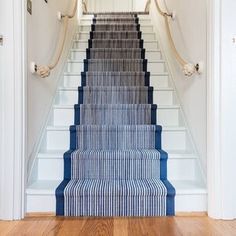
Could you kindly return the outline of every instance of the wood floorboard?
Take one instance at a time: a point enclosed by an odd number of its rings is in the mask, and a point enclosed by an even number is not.
[[[213,220],[205,216],[199,217],[182,217],[150,218],[63,218],[44,216],[39,217],[27,217],[26,220],[9,222],[0,221],[0,236],[42,236],[40,235],[51,236],[57,235],[62,236],[129,236],[236,236],[236,221],[225,221]]]

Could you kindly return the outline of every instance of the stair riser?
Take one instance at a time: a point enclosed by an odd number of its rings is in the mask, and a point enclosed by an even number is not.
[[[180,194],[177,193],[175,200],[175,206],[176,212],[203,212],[207,211],[207,195],[205,194],[188,194],[184,195]],[[55,194],[45,195],[43,196],[40,194],[31,195],[27,194],[27,213],[37,213],[41,212],[46,213],[55,213],[56,209],[56,203]]]
[[[75,90],[69,90],[65,91],[59,91],[58,94],[57,100],[57,104],[64,105],[71,105],[78,104],[78,92]],[[154,91],[153,94],[153,103],[159,105],[173,105],[173,91],[160,90],[158,91]]]
[[[93,24],[93,19],[82,19],[81,21],[81,25],[86,25]],[[145,19],[139,18],[139,24],[151,24],[151,20],[149,19]]]
[[[161,134],[162,128],[157,126],[132,126],[125,127],[121,125],[122,126],[91,126],[76,126],[70,127],[70,150],[118,150],[120,149],[125,150],[148,149],[161,149]]]
[[[73,46],[72,48],[75,49],[83,50],[85,51],[88,47],[89,49],[89,45],[88,41],[74,41]],[[144,44],[143,48],[145,48],[147,50],[155,50],[159,49],[158,42],[156,41],[145,41]]]
[[[69,139],[70,141],[70,134],[68,129],[68,131],[64,130],[47,130],[46,135],[46,139],[47,141],[45,149],[50,150],[68,150],[70,146]],[[186,140],[187,136],[185,130],[181,131],[165,131],[165,129],[162,133],[162,146],[164,150],[185,150],[186,148]]]
[[[76,34],[74,39],[77,40],[88,40],[90,39],[90,35],[89,32],[84,32],[86,33],[81,32],[83,33],[78,33]],[[142,38],[144,41],[149,40],[156,40],[156,37],[154,33],[142,33]]]
[[[115,180],[120,179],[130,180],[149,179],[160,179],[160,160],[158,159],[153,160],[149,159],[150,160],[138,159],[129,159],[128,162],[126,157],[122,160],[107,159],[105,160],[98,160],[96,157],[93,161],[91,158],[86,157],[83,159],[77,157],[77,160],[70,161],[68,159],[63,163],[71,169],[71,163],[77,166],[77,168],[67,172],[64,178],[69,179],[100,179],[106,180],[109,175],[109,179]],[[167,164],[166,160],[161,160],[162,164],[161,165],[166,166]],[[97,167],[99,164],[99,170]]]
[[[195,168],[196,160],[194,159],[171,159],[171,155],[168,160],[168,179],[173,180],[193,180],[195,177]],[[49,158],[42,158],[38,159],[38,179],[41,180],[61,180],[63,179],[64,167],[64,163],[62,155],[61,157]]]
[[[169,85],[169,76],[167,75],[151,75],[150,80],[150,86],[151,86],[155,88],[162,87],[168,87]],[[63,85],[66,87],[77,87],[81,86],[81,76],[79,72],[77,75],[66,75],[64,76]]]
[[[188,213],[189,212],[191,213],[196,212],[200,212],[200,213],[208,211],[207,210],[207,194],[193,194],[191,195],[187,194],[179,195],[177,194],[175,198],[175,208],[176,212],[184,212]]]
[[[165,126],[178,126],[179,124],[179,109],[158,109],[157,114],[157,124],[159,124]],[[61,109],[57,108],[54,108],[53,118],[54,116],[53,125],[56,126],[68,126],[74,124],[74,110],[72,107],[71,109],[65,108]]]
[[[73,60],[83,61],[86,57],[86,53],[84,51],[84,53],[80,51],[71,51],[70,55],[70,59]],[[162,56],[160,52],[156,52],[146,51],[145,55],[145,59],[146,58],[151,61],[157,60],[161,60],[162,58]]]
[[[54,194],[50,194],[46,195],[38,194],[31,195],[27,194],[27,200],[26,198],[27,203],[27,207],[26,212],[29,213],[55,213],[56,211],[56,203],[55,192]]]
[[[153,62],[149,61],[147,67],[147,71],[148,71],[152,73],[161,73],[166,72],[166,66],[164,62]],[[71,61],[73,62],[67,62],[67,72],[77,73],[85,71],[84,70],[84,62]]]
[[[145,33],[149,33],[153,32],[153,26],[151,25],[141,25],[140,30],[141,32]],[[87,25],[80,25],[79,28],[79,32],[84,31],[88,32],[88,34],[91,30],[91,23],[89,26],[89,24]]]

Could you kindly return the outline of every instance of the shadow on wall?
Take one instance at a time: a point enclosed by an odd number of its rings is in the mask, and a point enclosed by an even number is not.
[[[206,144],[207,136],[206,132],[207,122],[207,83],[206,70],[200,75],[196,75],[190,78],[184,76],[181,67],[177,62],[168,43],[168,39],[164,25],[163,17],[159,15],[152,0],[150,11],[155,27],[159,34],[161,39],[161,43],[171,70],[178,95],[190,129],[198,151],[205,174],[206,174]],[[159,0],[162,9],[168,9],[169,12],[176,11],[176,19],[171,22],[171,31],[176,47],[181,55],[189,61],[192,62],[196,62],[203,61],[206,66],[207,58],[207,22],[206,1],[202,0],[196,1],[192,0],[170,1],[172,0]]]
[[[27,114],[28,128],[28,168],[31,168],[32,163],[36,155],[41,136],[47,122],[49,113],[59,81],[61,72],[64,68],[64,63],[67,57],[68,51],[70,47],[71,40],[77,25],[77,17],[70,21],[64,50],[59,64],[48,78],[42,79],[36,75],[31,74],[30,70],[28,70],[27,89],[28,110]],[[33,60],[42,65],[50,63],[54,54],[59,38],[61,30],[61,22],[58,21],[57,16],[58,11],[63,12],[70,12],[74,5],[74,1],[55,0],[51,0],[47,3],[44,1],[32,1],[32,16],[27,12],[27,36],[28,66]],[[80,5],[78,9],[82,9]]]

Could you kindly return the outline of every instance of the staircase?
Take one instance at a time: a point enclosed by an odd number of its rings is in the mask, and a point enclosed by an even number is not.
[[[137,17],[128,14],[117,16],[104,16],[98,15],[95,19],[90,15],[84,16],[75,36],[69,59],[57,95],[52,111],[51,118],[47,127],[35,162],[27,191],[27,212],[57,212],[57,215],[76,216],[156,216],[173,215],[174,211],[181,212],[193,212],[206,211],[206,191],[201,175],[201,170],[195,150],[180,107],[168,69],[148,15],[141,14]],[[168,154],[168,178],[171,184],[167,180],[166,163]],[[174,209],[174,188],[176,192]]]

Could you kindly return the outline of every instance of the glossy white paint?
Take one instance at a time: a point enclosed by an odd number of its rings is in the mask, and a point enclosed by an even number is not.
[[[208,66],[209,64],[208,81],[208,185],[209,193],[208,200],[209,204],[208,211],[210,216],[217,219],[236,219],[236,206],[235,201],[236,197],[235,180],[235,169],[236,163],[235,154],[235,148],[236,144],[235,140],[236,124],[235,126],[236,114],[234,105],[236,101],[235,95],[236,83],[235,81],[236,47],[232,39],[236,33],[234,25],[236,18],[235,14],[236,2],[232,0],[217,0],[213,1],[208,1],[208,5],[209,9],[208,14],[209,17],[208,22],[208,37]]]
[[[26,54],[25,25],[25,1],[16,0],[0,1],[0,34],[4,35],[3,44],[0,48],[0,105],[1,109],[0,118],[0,195],[0,220],[18,220],[24,217],[25,176],[26,174],[25,170],[26,138],[26,102],[25,58]]]
[[[150,82],[154,88],[154,103],[158,104],[158,120],[159,124],[163,125],[163,148],[169,152],[169,178],[176,184],[177,192],[177,211],[200,211],[206,208],[206,190],[201,183],[200,169],[198,163],[198,157],[194,151],[193,145],[188,130],[185,125],[183,114],[172,83],[170,79],[165,60],[163,60],[162,53],[159,49],[158,42],[155,35],[155,40],[151,41],[156,47],[147,49],[147,58],[149,62],[149,70],[153,71]],[[36,173],[36,180],[27,188],[28,212],[36,212],[40,210],[40,206],[37,205],[40,197],[48,201],[46,205],[41,208],[42,211],[52,211],[56,207],[49,204],[55,204],[55,189],[60,180],[63,178],[63,154],[69,147],[69,125],[73,124],[73,120],[74,112],[73,105],[78,102],[78,96],[77,87],[81,84],[80,74],[83,69],[83,61],[88,43],[85,36],[86,30],[76,34],[75,40],[79,40],[73,45],[61,85],[58,89],[58,91],[45,134],[42,140],[41,147],[34,168],[34,173]],[[147,26],[147,34],[153,34],[153,26],[149,23]],[[187,197],[191,203],[189,205],[183,204]],[[80,29],[84,29],[84,25],[80,24]],[[81,42],[81,33],[84,38]],[[88,23],[82,20],[86,26]],[[84,42],[84,47],[80,47]],[[88,19],[88,15],[84,18]]]

